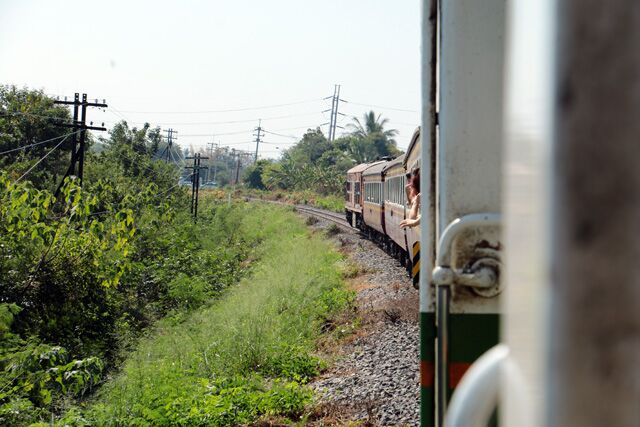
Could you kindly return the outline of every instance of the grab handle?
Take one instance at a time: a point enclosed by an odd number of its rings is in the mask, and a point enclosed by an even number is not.
[[[490,418],[498,403],[502,368],[508,357],[509,351],[507,345],[499,344],[484,353],[469,369],[463,377],[452,397],[444,422],[445,427],[486,427]]]

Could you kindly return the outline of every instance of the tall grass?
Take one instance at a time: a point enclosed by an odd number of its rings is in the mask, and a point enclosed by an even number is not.
[[[253,420],[263,415],[280,415],[296,418],[312,396],[304,384],[309,378],[317,374],[322,365],[321,360],[313,355],[315,339],[320,335],[322,326],[333,315],[352,302],[353,295],[344,290],[339,266],[341,257],[319,237],[310,235],[299,218],[285,208],[252,204],[233,211],[242,216],[241,225],[237,231],[251,237],[246,240],[262,242],[254,248],[254,256],[260,259],[251,275],[226,292],[223,297],[179,323],[164,320],[128,359],[119,375],[103,387],[97,402],[84,412],[70,412],[60,423],[102,425],[235,425]]]

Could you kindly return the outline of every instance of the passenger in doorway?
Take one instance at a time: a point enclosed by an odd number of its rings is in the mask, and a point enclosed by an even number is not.
[[[420,168],[414,168],[408,178],[408,183],[405,188],[410,208],[407,218],[399,223],[401,228],[414,227],[420,224],[420,219],[421,215],[420,210],[420,202],[421,198],[420,189]]]

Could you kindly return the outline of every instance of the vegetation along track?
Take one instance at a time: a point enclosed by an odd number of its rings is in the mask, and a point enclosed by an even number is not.
[[[354,229],[349,225],[345,219],[343,214],[338,213],[317,208],[311,207],[307,205],[294,205],[297,211],[329,221],[349,231],[354,231]]]
[[[306,205],[298,204],[294,206],[297,211],[312,216],[329,221],[346,230],[352,232],[356,231],[346,220],[343,214],[322,209],[313,207]],[[288,206],[292,206],[283,202],[271,200],[254,198],[246,198],[246,200],[264,202]]]

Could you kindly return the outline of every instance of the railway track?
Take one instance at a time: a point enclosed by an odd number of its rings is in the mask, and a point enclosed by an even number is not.
[[[343,214],[338,213],[317,208],[311,207],[307,205],[295,205],[296,210],[303,213],[319,218],[329,221],[349,231],[355,231],[347,222]]]
[[[352,232],[356,230],[347,222],[343,214],[312,207],[308,205],[298,204],[294,206],[297,211],[302,213],[322,219],[332,222],[344,229]],[[247,198],[247,200],[264,202],[288,206],[292,205],[283,202],[271,200],[254,198]]]

